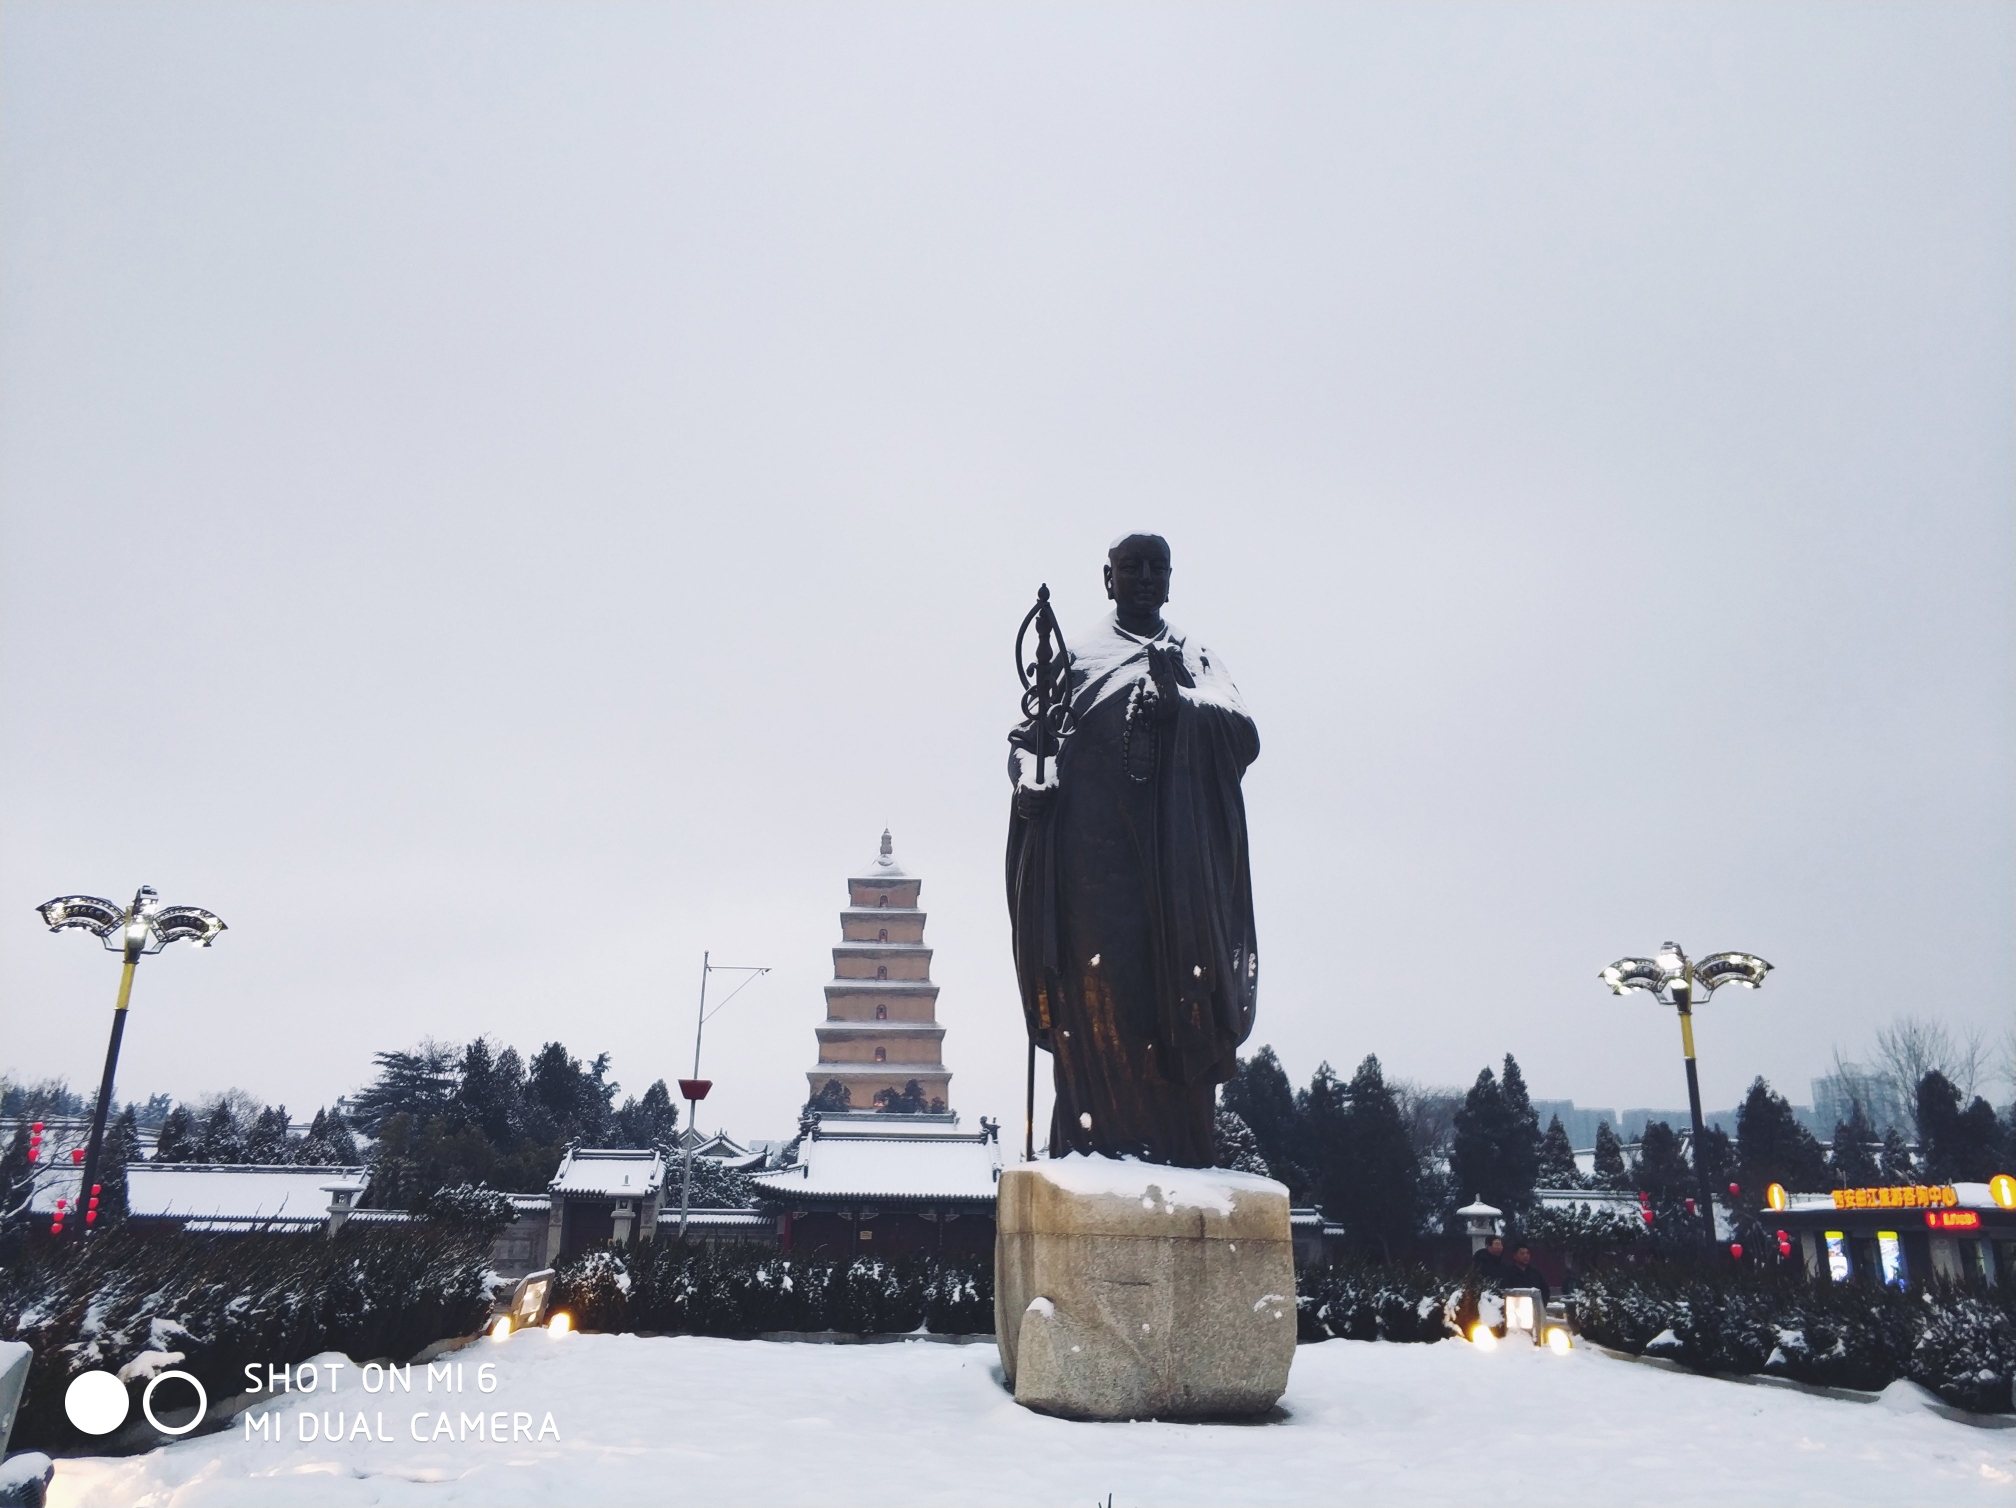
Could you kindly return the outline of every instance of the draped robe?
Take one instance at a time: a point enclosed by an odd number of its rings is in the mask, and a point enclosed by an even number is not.
[[[1027,819],[1012,805],[1006,867],[1017,974],[1030,1038],[1052,1055],[1055,1092],[1050,1153],[1091,1152],[1203,1168],[1215,1162],[1215,1085],[1234,1076],[1237,1050],[1253,1027],[1258,972],[1241,776],[1258,754],[1258,733],[1223,665],[1169,625],[1151,640],[1129,634],[1110,613],[1085,643],[1070,646],[1069,689],[1076,725],[1044,776],[1056,793],[1044,815]],[[1172,720],[1154,716],[1148,645],[1173,651],[1177,699]],[[1027,721],[1010,733],[1009,777],[1019,786],[1035,785],[1035,728]]]

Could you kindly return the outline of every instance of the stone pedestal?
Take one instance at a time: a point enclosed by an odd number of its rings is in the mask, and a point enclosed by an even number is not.
[[[1297,1334],[1288,1190],[1267,1178],[1221,1170],[1192,1170],[1077,1155],[1005,1168],[999,1182],[996,1257],[996,1333],[1004,1370],[1018,1402],[1053,1414],[1082,1419],[1248,1417],[1271,1409],[1286,1388]]]

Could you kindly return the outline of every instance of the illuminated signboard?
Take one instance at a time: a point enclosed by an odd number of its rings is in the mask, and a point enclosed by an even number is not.
[[[1904,1269],[1903,1256],[1897,1232],[1879,1230],[1877,1237],[1882,1281],[1888,1285],[1902,1287],[1904,1282]]]
[[[1771,1211],[1785,1211],[1789,1205],[1789,1197],[1782,1184],[1773,1182],[1766,1188],[1766,1204]]]
[[[1824,1234],[1830,1278],[1836,1282],[1846,1282],[1850,1274],[1845,1233],[1838,1231],[1828,1231]]]
[[[1891,1187],[1840,1189],[1832,1191],[1833,1206],[1838,1209],[1881,1209],[1953,1207],[1958,1204],[1957,1190],[1951,1185],[1905,1185]]]
[[[1996,1205],[2004,1209],[2016,1209],[2016,1177],[2006,1174],[1998,1174],[1991,1179],[1989,1184],[1991,1197]]]
[[[1974,1210],[1942,1210],[1926,1210],[1924,1217],[1927,1227],[1936,1230],[1975,1230],[1980,1228],[1980,1214]]]

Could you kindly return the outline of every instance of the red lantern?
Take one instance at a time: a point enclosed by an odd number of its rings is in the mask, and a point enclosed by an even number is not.
[[[73,1163],[80,1164],[85,1160],[86,1153],[86,1149],[80,1147],[72,1150],[72,1154]]]
[[[1743,1254],[1743,1247],[1741,1243],[1733,1242],[1730,1245],[1730,1250],[1732,1257],[1736,1260],[1740,1261]]]
[[[1728,1192],[1732,1198],[1739,1197],[1740,1193],[1739,1185],[1733,1182],[1728,1185]]]
[[[61,1235],[63,1227],[62,1221],[59,1219],[52,1222],[51,1235]]]
[[[1696,1214],[1696,1203],[1691,1197],[1685,1201],[1685,1209],[1687,1214],[1692,1215]]]

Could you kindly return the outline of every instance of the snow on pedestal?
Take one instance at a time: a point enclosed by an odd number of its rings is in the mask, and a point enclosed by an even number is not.
[[[1295,1291],[1287,1189],[1270,1179],[1231,1171],[1182,1169],[1101,1157],[1075,1156],[1006,1168],[1000,1179],[996,1252],[996,1329],[1005,1375],[1019,1403],[1078,1419],[1230,1417],[1265,1413],[1286,1389],[1296,1343]]]

